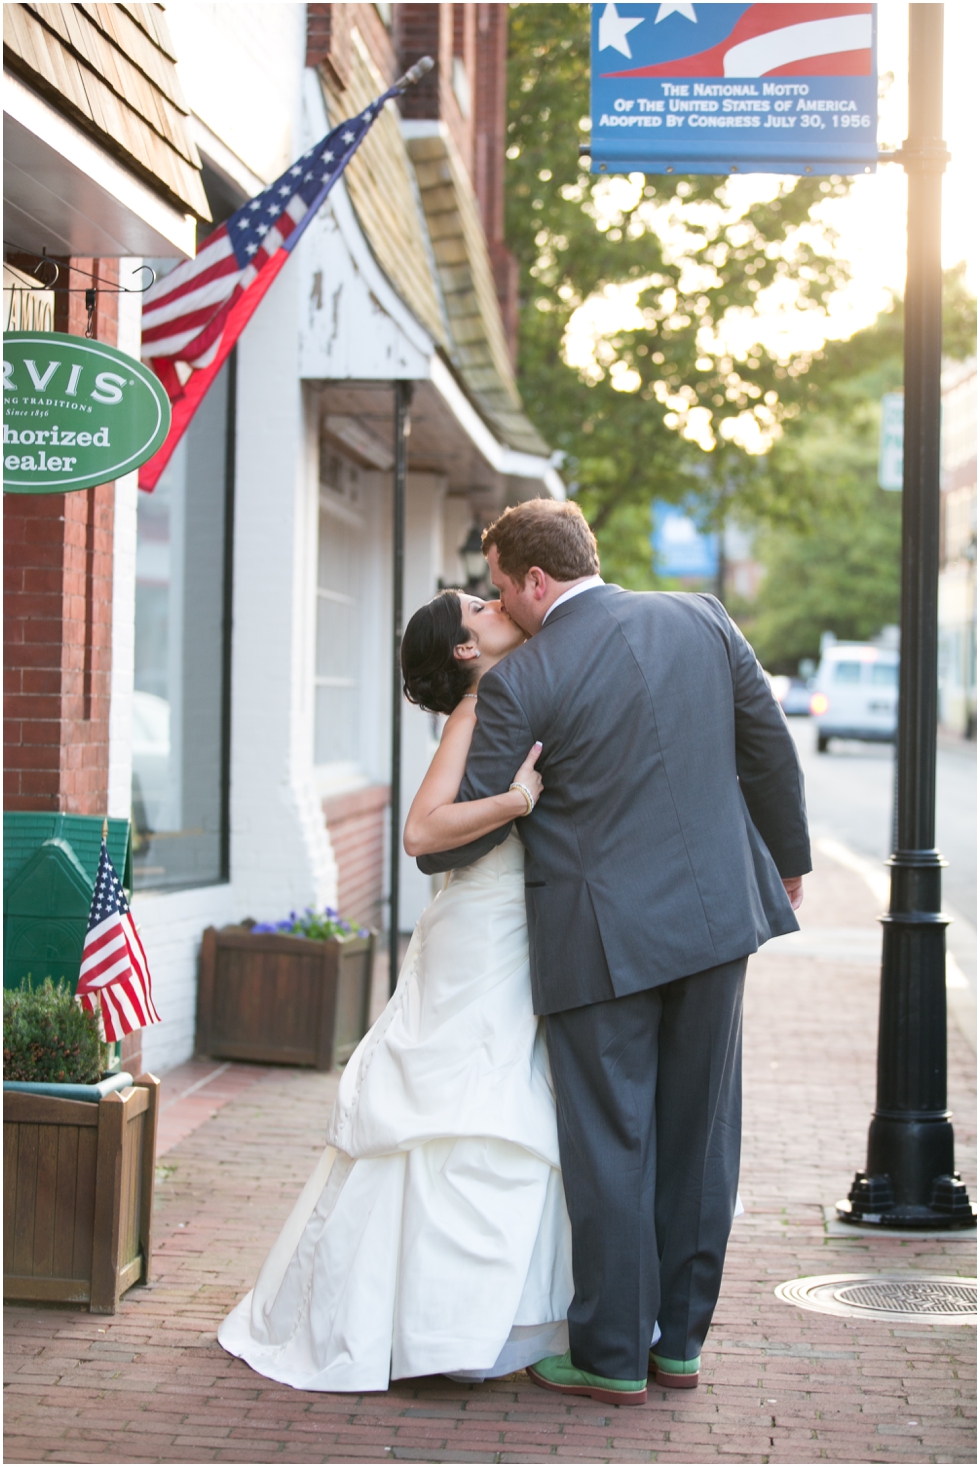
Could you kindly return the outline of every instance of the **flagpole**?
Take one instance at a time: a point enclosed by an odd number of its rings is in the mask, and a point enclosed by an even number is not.
[[[392,538],[393,548],[392,584],[393,602],[390,829],[389,922],[389,992],[393,993],[397,983],[399,965],[400,860],[401,856],[401,740],[402,682],[400,655],[403,628],[404,600],[405,503],[407,468],[407,442],[410,431],[410,407],[413,390],[412,382],[399,380],[394,383],[394,461]]]
[[[398,79],[394,83],[391,89],[392,94],[402,92],[410,86],[415,84],[435,66],[432,56],[424,55]]]

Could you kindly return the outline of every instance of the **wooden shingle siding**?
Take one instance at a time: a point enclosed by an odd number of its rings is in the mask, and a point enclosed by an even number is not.
[[[550,452],[522,411],[496,291],[491,261],[478,207],[467,173],[446,133],[404,141],[397,112],[389,105],[378,119],[343,174],[351,201],[375,258],[405,302],[448,355],[480,410],[507,446],[545,457]],[[372,35],[370,48],[359,30],[363,17],[351,26],[348,85],[340,91],[329,69],[320,68],[332,126],[361,110],[388,84],[372,58],[378,53],[378,38]]]
[[[177,78],[171,45],[159,6],[66,4],[4,5],[4,62],[8,66],[107,149],[182,208],[207,221],[210,215],[200,175],[200,159],[186,128],[187,111]]]
[[[430,265],[409,162],[401,135],[398,112],[390,103],[378,118],[344,172],[344,179],[353,205],[376,259],[396,290],[439,345],[449,347]],[[351,29],[348,85],[341,92],[324,69],[321,73],[332,127],[361,111],[389,85],[368,59],[368,52],[356,26]]]
[[[163,14],[163,7],[157,4],[136,5],[121,3],[114,6],[115,10],[125,12],[134,23],[146,34],[156,47],[173,63],[178,59]]]
[[[408,139],[407,148],[415,170],[451,334],[454,359],[469,390],[493,426],[510,447],[544,456],[550,452],[522,411],[495,286],[490,255],[473,187],[446,129],[435,134]]]

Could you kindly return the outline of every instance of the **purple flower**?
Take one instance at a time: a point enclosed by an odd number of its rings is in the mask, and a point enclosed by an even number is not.
[[[340,916],[335,908],[325,906],[322,913],[312,906],[307,906],[300,916],[294,909],[287,919],[272,923],[255,923],[252,930],[258,933],[277,933],[302,936],[312,940],[328,941],[333,938],[366,937],[370,935],[368,929]]]

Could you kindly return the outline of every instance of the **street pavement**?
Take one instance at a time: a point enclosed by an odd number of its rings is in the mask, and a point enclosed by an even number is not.
[[[807,880],[801,940],[771,945],[750,963],[745,1016],[745,1137],[741,1189],[746,1211],[733,1230],[721,1300],[703,1356],[702,1385],[694,1392],[651,1391],[645,1408],[616,1408],[558,1397],[535,1388],[523,1373],[485,1385],[460,1386],[440,1377],[398,1382],[387,1393],[344,1396],[297,1392],[268,1382],[222,1352],[214,1338],[218,1321],[246,1291],[320,1151],[337,1077],[310,1072],[196,1061],[165,1077],[152,1282],[129,1293],[112,1319],[59,1308],[6,1308],[6,1462],[507,1462],[975,1463],[975,1333],[969,1326],[840,1318],[784,1304],[773,1293],[778,1283],[802,1276],[851,1273],[975,1275],[975,1235],[916,1236],[850,1232],[832,1221],[832,1206],[863,1161],[874,1083],[877,994],[876,898],[860,873],[818,850],[815,874]],[[949,1071],[959,1167],[976,1197],[974,1056],[955,1022],[950,1023]]]
[[[816,754],[815,728],[808,718],[789,719],[803,765],[813,839],[827,838],[838,841],[855,853],[876,864],[887,884],[883,862],[892,850],[892,817],[894,778],[894,746],[833,740],[827,755]],[[952,920],[947,932],[948,948],[970,985],[975,1003],[976,987],[977,866],[977,744],[940,733],[937,754],[936,843],[949,865],[943,873],[943,903]]]

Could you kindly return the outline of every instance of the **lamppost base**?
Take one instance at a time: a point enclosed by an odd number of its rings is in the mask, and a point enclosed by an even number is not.
[[[842,1222],[885,1230],[953,1230],[976,1229],[977,1223],[976,1209],[970,1202],[967,1190],[958,1173],[936,1176],[932,1185],[930,1202],[926,1205],[895,1202],[890,1177],[886,1174],[872,1175],[858,1171],[848,1198],[837,1201],[836,1208],[838,1217]]]

